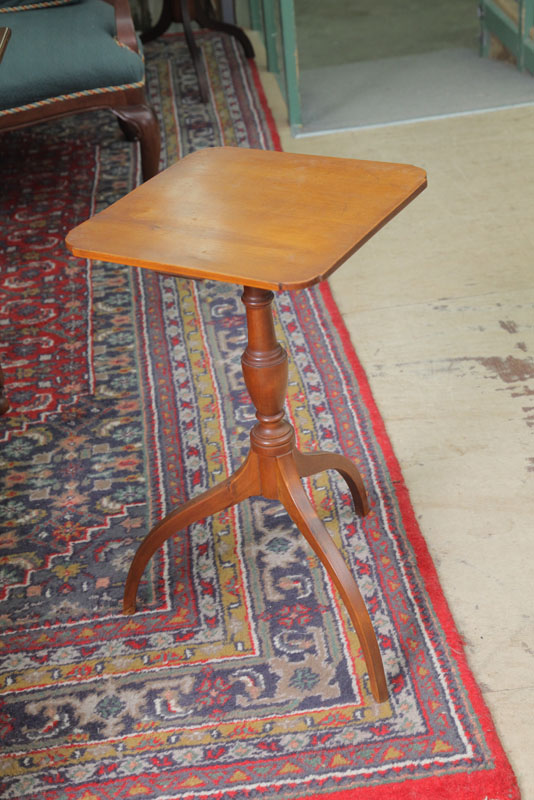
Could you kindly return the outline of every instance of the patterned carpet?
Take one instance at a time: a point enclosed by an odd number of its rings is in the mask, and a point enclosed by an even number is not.
[[[177,279],[70,257],[62,243],[68,230],[133,187],[139,179],[139,158],[110,115],[91,114],[2,137],[3,233],[0,352],[13,409],[1,422],[3,503],[0,509],[0,796],[14,800],[69,800],[289,798],[518,798],[516,784],[465,660],[379,415],[327,287],[277,296],[277,333],[291,356],[287,413],[297,429],[299,447],[339,450],[357,461],[369,490],[372,512],[363,522],[354,516],[345,484],[328,474],[305,480],[305,485],[358,580],[378,634],[391,696],[382,706],[373,702],[357,638],[326,574],[279,504],[257,498],[182,531],[153,558],[142,580],[136,616],[120,615],[122,591],[130,560],[148,529],[173,505],[209,487],[238,466],[246,452],[253,414],[239,368],[246,335],[239,287]],[[185,44],[176,36],[147,46],[148,85],[162,123],[166,166],[193,149],[221,144],[271,149],[278,144],[255,76],[230,40],[211,33],[200,37],[209,71],[212,103],[202,106]]]

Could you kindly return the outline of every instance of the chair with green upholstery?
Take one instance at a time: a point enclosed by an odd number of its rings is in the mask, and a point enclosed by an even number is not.
[[[127,0],[44,0],[38,3],[27,0],[0,0],[0,25],[11,29],[11,37],[0,66],[0,131],[13,129],[83,111],[108,108],[116,115],[127,138],[140,140],[143,180],[149,179],[159,171],[160,137],[156,116],[145,95],[145,71],[141,45],[135,32]]]

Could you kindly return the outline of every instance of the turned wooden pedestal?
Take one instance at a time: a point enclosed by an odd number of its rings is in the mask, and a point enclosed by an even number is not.
[[[248,342],[242,357],[243,376],[256,410],[257,422],[251,432],[249,454],[239,469],[225,480],[170,512],[149,532],[132,560],[124,591],[124,613],[134,613],[138,585],[145,568],[155,551],[175,532],[254,495],[279,500],[324,565],[343,599],[360,641],[374,698],[380,702],[388,698],[387,684],[374,630],[356,581],[307,497],[300,479],[328,469],[337,470],[347,483],[358,515],[369,512],[365,489],[357,467],[345,456],[324,452],[302,453],[296,448],[294,430],[283,413],[287,382],[287,354],[276,340],[272,312],[273,290],[303,288],[323,279],[426,186],[425,172],[412,166],[305,156],[231,148],[219,148],[195,152],[69,233],[67,244],[76,255],[145,267],[171,274],[239,283],[244,286],[242,299],[246,309]]]

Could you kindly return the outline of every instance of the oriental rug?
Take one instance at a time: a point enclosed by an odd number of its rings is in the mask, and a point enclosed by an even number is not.
[[[0,795],[7,800],[197,800],[327,798],[459,798],[515,800],[518,789],[466,661],[372,395],[327,287],[277,296],[275,325],[290,358],[288,413],[298,432],[299,447],[339,450],[357,461],[369,490],[372,512],[364,521],[355,517],[345,485],[326,473],[304,482],[358,580],[378,635],[390,689],[388,703],[373,702],[357,637],[325,572],[279,504],[256,498],[180,532],[155,555],[144,575],[134,617],[119,613],[128,563],[146,532],[170,507],[214,484],[240,464],[254,416],[239,369],[246,336],[239,287],[178,279],[71,257],[63,246],[67,230],[130,190],[140,180],[137,147],[124,141],[112,116],[93,113],[3,136],[2,196],[1,352],[12,409],[0,422],[3,500],[0,512]],[[233,41],[215,33],[200,36],[210,78],[211,103],[200,103],[187,49],[181,37],[167,37],[147,47],[148,84],[164,133],[163,167],[195,148],[221,144],[271,149],[279,145],[253,65],[244,62]]]

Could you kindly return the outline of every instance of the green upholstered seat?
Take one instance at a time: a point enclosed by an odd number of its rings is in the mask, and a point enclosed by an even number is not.
[[[9,114],[11,109],[19,109],[30,104],[50,103],[78,93],[87,94],[118,90],[125,87],[142,86],[144,82],[144,66],[142,56],[119,43],[115,36],[116,32],[114,8],[103,0],[81,0],[77,2],[22,12],[12,11],[0,14],[0,23],[12,29],[11,40],[5,53],[0,72],[0,115]]]
[[[12,0],[0,0],[0,26],[9,30],[11,35],[0,66],[0,132],[10,131],[69,115],[106,109],[118,118],[122,131],[129,140],[139,140],[143,179],[147,180],[159,172],[160,138],[158,120],[145,92],[145,71],[140,41],[136,35],[128,0],[72,0],[68,2],[52,0],[15,0],[17,10],[9,10]]]

